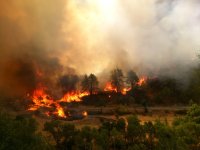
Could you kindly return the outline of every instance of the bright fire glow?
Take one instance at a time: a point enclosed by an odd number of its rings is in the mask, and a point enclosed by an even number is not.
[[[34,91],[32,96],[31,96],[33,104],[30,106],[28,110],[33,111],[37,110],[42,107],[53,108],[55,107],[55,111],[51,113],[62,118],[66,118],[67,117],[62,106],[61,107],[60,102],[73,102],[75,101],[80,102],[82,97],[85,96],[89,95],[89,93],[87,92],[82,93],[80,92],[71,92],[67,93],[59,100],[55,100],[49,95],[45,92],[46,87],[39,86],[39,88]],[[46,112],[44,113],[48,116],[50,116],[51,112]],[[86,115],[86,113],[83,114]]]
[[[57,107],[55,108],[57,108],[57,112],[56,113],[59,117],[66,118],[66,116],[62,107],[57,103]]]
[[[48,111],[44,113],[48,116],[49,116],[52,114],[56,115],[62,118],[67,118],[67,116],[63,108],[60,104],[62,102],[70,103],[71,102],[80,102],[82,97],[90,95],[89,94],[89,92],[86,92],[74,91],[66,93],[62,98],[58,100],[54,100],[51,96],[46,93],[46,88],[40,85],[33,93],[31,97],[33,104],[31,105],[30,106],[28,110],[33,111],[37,110],[42,107],[50,108],[54,108],[56,109],[52,112]],[[104,91],[115,92],[117,93],[117,88],[112,85],[111,82],[108,82],[105,87],[104,90]],[[136,82],[136,86],[141,86],[145,84],[147,80],[147,77],[141,77],[137,83]],[[124,87],[121,91],[122,94],[124,95],[128,94],[126,93],[132,89],[129,87]],[[83,112],[82,116],[87,116],[87,112]],[[111,96],[112,95],[109,95],[109,99]]]
[[[47,93],[46,95],[45,88],[43,87],[41,87],[37,89],[33,92],[32,100],[34,104],[30,106],[31,107],[27,110],[34,111],[40,108],[41,107],[45,107],[50,108],[54,107],[56,108],[55,112],[52,113],[55,114],[59,116],[59,117],[66,118],[66,116],[63,109],[59,103],[51,98]],[[50,116],[50,112],[48,112],[44,113],[48,116]]]
[[[80,102],[82,97],[90,95],[89,94],[89,92],[85,92],[81,93],[81,92],[74,91],[72,92],[66,93],[60,101],[61,102],[72,102],[77,101],[75,102]]]
[[[87,111],[85,111],[81,114],[86,117],[88,116],[88,115]]]
[[[104,90],[105,91],[116,92],[117,94],[117,88],[112,85],[111,82],[107,82],[105,87]],[[126,93],[132,89],[130,88],[126,88],[124,87],[121,91],[122,94],[124,95],[128,94]],[[109,96],[109,98],[110,98],[110,97]]]
[[[54,102],[52,98],[47,94],[45,92],[45,88],[41,87],[37,89],[33,92],[33,94],[32,98],[34,105],[32,105],[29,109],[29,110],[33,110],[33,111],[38,109],[40,107],[51,107],[52,104],[54,104]]]
[[[138,86],[141,86],[145,84],[147,80],[147,77],[141,77],[137,83]]]
[[[107,82],[105,87],[104,90],[105,91],[116,92],[117,94],[117,88],[112,85],[111,82]],[[141,77],[137,83],[136,84],[137,86],[141,86],[145,84],[147,80],[147,77]],[[126,93],[132,89],[129,87],[124,87],[121,91],[122,94],[124,95],[128,94]],[[110,99],[110,96],[109,97]]]
[[[109,83],[106,83],[106,85],[104,89],[104,91],[108,91],[117,92],[117,88],[112,85],[111,82],[107,82]]]
[[[132,90],[130,89],[132,88],[123,88],[121,92],[123,95],[126,95],[128,91]]]

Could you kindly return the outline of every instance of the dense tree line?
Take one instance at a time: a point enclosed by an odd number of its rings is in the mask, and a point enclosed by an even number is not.
[[[29,117],[25,116],[18,116],[15,118],[9,116],[1,113],[0,116],[0,134],[1,132],[0,141],[0,150],[26,150],[30,149],[41,150],[52,149],[65,150],[142,150],[195,150],[200,149],[200,106],[196,104],[193,104],[188,111],[186,115],[180,118],[176,118],[171,126],[166,122],[162,122],[158,120],[154,122],[149,122],[141,123],[139,119],[135,116],[130,116],[126,119],[122,118],[119,118],[115,121],[103,122],[99,128],[93,128],[86,126],[82,128],[77,128],[72,124],[67,124],[58,120],[49,121],[44,124],[44,130],[45,134],[38,133],[37,128],[38,126],[35,120]]]
[[[94,81],[90,82],[85,82],[88,80],[88,76],[86,76],[82,83],[83,89],[87,89],[91,94],[94,91],[98,91],[98,96],[96,94],[96,98],[100,101],[104,101],[105,103],[104,105],[111,102],[119,104],[131,104],[135,103],[145,105],[143,104],[154,105],[165,105],[182,104],[187,105],[191,101],[196,103],[200,103],[200,94],[199,96],[200,90],[199,86],[200,84],[200,66],[197,67],[191,70],[191,73],[187,79],[181,80],[176,78],[167,76],[163,76],[147,77],[145,83],[138,85],[139,77],[132,69],[125,74],[122,70],[118,68],[111,71],[110,78],[110,82],[114,88],[117,92],[116,94],[112,93],[108,93],[108,95],[112,95],[111,101],[109,100],[105,100],[105,94],[103,94],[97,90],[94,89],[98,89],[98,80],[96,76]],[[131,91],[128,91],[126,95],[120,95],[121,91],[124,87],[128,87]],[[84,100],[90,100],[88,97]],[[85,102],[89,104],[91,102]],[[186,85],[186,80],[188,81]]]

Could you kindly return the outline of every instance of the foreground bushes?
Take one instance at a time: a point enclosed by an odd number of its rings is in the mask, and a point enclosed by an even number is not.
[[[98,129],[87,127],[80,129],[75,128],[75,126],[71,124],[64,124],[58,121],[53,121],[45,123],[45,131],[49,132],[53,137],[56,143],[55,147],[58,149],[69,149],[108,150],[112,149],[115,150],[178,150],[193,150],[200,149],[200,106],[196,105],[192,106],[184,117],[176,119],[170,127],[167,123],[159,122],[159,120],[153,123],[151,122],[146,122],[143,124],[140,123],[139,119],[135,116],[128,117],[126,120],[122,118],[119,119],[115,122],[104,122]]]
[[[172,125],[168,125],[167,122],[163,123],[158,120],[153,123],[151,122],[146,122],[143,124],[141,124],[139,119],[135,116],[131,116],[126,119],[120,117],[118,120],[110,122],[103,122],[99,128],[84,127],[81,129],[76,128],[73,124],[66,124],[62,121],[54,120],[55,121],[46,122],[44,126],[44,132],[43,136],[37,133],[37,124],[34,119],[27,117],[20,117],[12,118],[4,114],[0,114],[0,150],[43,150],[47,149],[70,150],[196,150],[200,149],[200,106],[195,104],[190,107],[187,113],[184,117],[175,119]]]
[[[19,116],[15,118],[11,118],[11,117],[3,113],[0,113],[0,150],[36,150],[43,149],[41,150],[50,149],[49,144],[48,146],[44,139],[40,134],[36,133],[37,129],[37,124],[35,120],[34,119],[25,117]]]

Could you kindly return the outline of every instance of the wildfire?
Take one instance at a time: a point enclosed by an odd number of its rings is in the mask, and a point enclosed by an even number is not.
[[[43,107],[52,108],[53,106],[56,107],[55,113],[54,111],[53,114],[55,114],[59,116],[59,117],[66,118],[66,116],[63,109],[59,103],[58,102],[58,101],[53,100],[47,93],[46,95],[45,89],[47,88],[43,87],[40,87],[34,91],[32,96],[32,100],[34,104],[30,106],[31,107],[27,110],[34,111],[40,108],[41,107]],[[48,116],[50,116],[50,112],[48,112],[44,113]]]
[[[147,77],[141,77],[137,83],[138,86],[141,86],[145,84],[147,80]]]
[[[32,110],[32,111],[36,110],[41,107],[51,107],[52,104],[54,104],[54,102],[52,98],[47,94],[45,92],[45,88],[43,87],[41,87],[37,89],[33,92],[32,100],[34,104],[27,110]]]
[[[40,85],[39,85],[37,89],[35,90],[34,91],[31,97],[33,103],[28,109],[28,110],[33,111],[37,110],[42,107],[50,108],[54,108],[55,106],[55,111],[53,112],[45,112],[46,115],[49,116],[52,114],[56,115],[62,118],[67,118],[67,117],[63,108],[60,104],[60,102],[67,102],[67,103],[75,101],[80,102],[82,97],[85,96],[89,95],[89,92],[85,92],[75,91],[66,93],[62,98],[58,100],[54,100],[51,96],[46,93],[46,90],[47,88]],[[87,114],[85,113],[84,112],[85,117]],[[30,96],[29,94],[28,96]]]
[[[130,89],[132,88],[123,88],[121,92],[123,95],[126,95],[128,91],[132,90]]]
[[[65,118],[66,118],[66,116],[63,109],[60,105],[57,104],[57,108],[56,106],[57,110],[56,114],[60,117]]]
[[[106,85],[104,89],[104,91],[109,91],[118,93],[117,92],[117,88],[112,85],[111,82],[107,82],[109,83],[106,83]],[[123,88],[121,91],[122,94],[125,95],[126,95],[127,92],[131,90],[131,88]],[[110,98],[110,97],[109,96],[109,98]]]
[[[37,89],[34,91],[33,91],[32,95],[29,94],[26,96],[31,97],[33,103],[28,109],[28,110],[33,111],[37,110],[42,107],[47,108],[54,108],[53,111],[48,111],[43,114],[46,114],[47,116],[51,116],[52,114],[62,118],[67,118],[68,114],[66,115],[64,110],[60,103],[63,102],[69,103],[72,102],[77,101],[75,102],[80,102],[82,97],[90,95],[89,94],[89,92],[72,91],[65,94],[62,98],[58,100],[54,100],[50,95],[46,93],[47,89],[46,87],[39,85]],[[117,88],[112,85],[111,82],[108,82],[105,87],[104,90],[105,91],[117,92]],[[147,77],[143,77],[139,79],[139,81],[134,85],[138,86],[141,86],[146,83],[147,79]],[[121,89],[121,93],[124,95],[126,95],[129,90],[130,92],[131,88],[129,87],[125,87]],[[87,112],[83,112],[83,116],[87,116]],[[111,98],[111,95],[109,95],[109,98]]]
[[[104,91],[110,91],[117,92],[117,88],[112,85],[111,82],[107,82],[109,83],[106,83],[106,85],[104,89]]]
[[[80,102],[82,97],[89,95],[89,93],[88,92],[84,92],[80,93],[82,92],[73,91],[73,92],[66,93],[63,97],[64,98],[61,98],[60,102],[74,102],[75,101]]]
[[[117,94],[117,88],[112,85],[111,82],[107,82],[105,87],[104,90],[105,91],[116,92]],[[146,83],[147,79],[147,77],[141,77],[137,83],[134,85],[140,86],[144,85]],[[124,87],[123,89],[122,87],[121,93],[124,95],[126,95],[129,90],[130,92],[131,88],[132,87]],[[110,96],[109,97],[110,99]]]

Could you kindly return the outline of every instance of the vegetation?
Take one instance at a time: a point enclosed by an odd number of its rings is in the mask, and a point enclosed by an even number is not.
[[[122,70],[118,68],[111,71],[110,82],[113,87],[114,91],[106,92],[101,92],[98,87],[99,82],[97,77],[93,74],[87,75],[84,76],[81,83],[82,90],[90,92],[90,96],[95,94],[95,96],[91,96],[83,99],[83,103],[89,105],[95,105],[97,106],[102,105],[104,106],[108,104],[120,104],[124,105],[135,104],[140,104],[144,106],[147,111],[147,106],[151,105],[170,105],[177,104],[188,105],[191,100],[196,103],[200,104],[200,94],[199,96],[200,90],[199,86],[200,84],[200,66],[192,69],[191,74],[189,79],[187,79],[187,84],[180,80],[176,78],[165,76],[152,77],[146,78],[143,84],[138,84],[139,78],[136,73],[132,70],[128,71],[126,75]],[[126,95],[121,94],[124,88],[129,89]]]
[[[44,137],[39,133],[37,133],[37,128],[38,126],[36,122],[33,118],[28,117],[18,116],[16,118],[12,118],[12,117],[7,115],[3,113],[0,113],[0,150],[26,150],[30,149],[33,150],[37,150],[39,149],[44,150],[51,149],[51,146],[47,144],[47,143]]]
[[[112,91],[103,94],[100,92],[93,97],[82,99],[88,101],[84,104],[99,105],[96,100],[94,104],[91,100],[97,99],[105,105],[110,103],[115,104],[139,104],[143,105],[146,109],[150,105],[175,105],[173,104],[180,105],[178,104],[184,105],[188,105],[191,100],[196,103],[200,104],[200,94],[199,96],[200,90],[200,65],[191,71],[192,72],[190,77],[187,81],[187,84],[182,81],[172,77],[166,76],[152,77],[146,78],[144,84],[138,84],[139,78],[136,73],[132,70],[125,75],[122,70],[117,68],[111,72],[111,76],[110,81],[112,85],[116,91],[116,93]],[[85,76],[82,82],[82,87],[87,90],[91,93],[97,89],[98,85],[98,80],[96,76],[94,76],[94,80],[91,76],[91,81],[89,85],[89,77]],[[131,87],[129,91],[128,91],[126,95],[121,94],[121,92],[124,87]]]
[[[190,107],[187,113],[184,117],[175,119],[175,120],[171,126],[167,123],[163,123],[158,120],[155,122],[146,122],[143,124],[141,124],[139,119],[135,116],[131,116],[126,119],[120,118],[116,121],[108,122],[103,122],[101,126],[97,129],[95,128],[85,127],[81,129],[77,129],[74,125],[70,124],[63,124],[56,121],[46,122],[45,127],[46,131],[50,132],[56,142],[55,148],[60,149],[66,149],[105,150],[128,150],[162,150],[160,149],[169,150],[195,150],[200,148],[200,106],[195,104]]]
[[[143,124],[141,124],[139,119],[135,116],[131,116],[126,119],[124,118],[119,118],[115,121],[103,122],[99,128],[93,128],[86,126],[80,129],[76,128],[73,124],[67,124],[63,122],[57,120],[53,120],[44,124],[44,130],[45,134],[37,133],[37,125],[36,121],[32,118],[28,116],[17,116],[16,119],[2,113],[0,115],[0,131],[1,135],[0,140],[0,150],[22,150],[33,149],[37,150],[39,149],[44,150],[48,149],[69,150],[139,150],[162,150],[160,149],[169,150],[195,150],[200,149],[200,106],[194,103],[189,109],[186,115],[180,118],[175,119],[175,120],[171,126],[167,122],[163,123],[158,120],[154,122],[146,122]]]

